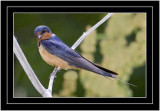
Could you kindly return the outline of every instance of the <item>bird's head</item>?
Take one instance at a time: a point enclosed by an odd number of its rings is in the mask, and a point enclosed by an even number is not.
[[[34,34],[38,40],[41,40],[48,39],[52,36],[52,32],[51,31],[47,26],[42,25],[37,27],[36,27],[34,31]]]

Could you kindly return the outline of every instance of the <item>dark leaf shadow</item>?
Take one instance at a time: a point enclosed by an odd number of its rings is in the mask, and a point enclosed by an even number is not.
[[[102,62],[103,58],[103,54],[101,52],[100,42],[101,43],[100,41],[102,40],[98,40],[96,43],[96,51],[94,53],[94,63],[96,63],[100,64]]]
[[[133,42],[136,40],[136,35],[141,29],[138,27],[134,29],[130,34],[126,36],[126,40],[127,42],[126,46],[128,46]]]
[[[129,81],[127,82],[132,83],[138,87],[129,86],[131,87],[129,88],[131,88],[133,92],[133,96],[136,97],[145,97],[145,62],[142,66],[136,67],[134,68]]]
[[[85,90],[80,80],[80,77],[79,70],[76,70],[78,76],[77,81],[77,85],[76,90],[74,94],[76,97],[84,97],[85,95]]]

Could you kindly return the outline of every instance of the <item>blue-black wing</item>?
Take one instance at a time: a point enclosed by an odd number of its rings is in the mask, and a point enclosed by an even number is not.
[[[56,36],[54,36],[47,40],[42,40],[41,39],[40,44],[42,44],[45,49],[50,53],[57,56],[58,57],[69,63],[69,65],[74,66],[78,68],[86,69],[87,70],[100,74],[104,76],[115,77],[115,76],[111,74],[113,74],[118,75],[114,72],[109,70],[96,65],[93,63],[89,61],[83,57],[75,51],[69,47],[64,43]]]
[[[41,39],[40,44],[42,44],[45,49],[50,53],[57,56],[58,57],[68,62],[72,62],[69,60],[72,58],[81,58],[81,55],[76,52],[73,50],[59,39],[57,36],[54,36],[47,40],[42,40]]]

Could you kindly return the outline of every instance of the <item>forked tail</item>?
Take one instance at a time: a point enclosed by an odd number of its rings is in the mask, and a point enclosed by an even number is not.
[[[105,76],[105,77],[111,77],[111,78],[115,78],[117,80],[121,81],[122,82],[128,85],[131,85],[131,86],[137,87],[136,85],[127,82],[120,79],[116,76],[119,75],[117,73],[97,65],[98,65],[94,64],[95,66],[104,71],[103,72],[101,72],[101,75]],[[97,71],[96,73],[98,73]],[[100,71],[99,71],[100,72]],[[99,74],[100,74],[100,73]]]

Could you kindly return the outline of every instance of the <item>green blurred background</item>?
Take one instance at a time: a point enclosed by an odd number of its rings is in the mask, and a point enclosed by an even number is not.
[[[120,81],[116,80],[111,80],[90,72],[83,70],[67,70],[69,71],[62,70],[58,72],[53,87],[53,96],[56,97],[145,97],[145,74],[146,52],[146,13],[118,13],[113,15],[104,23],[89,35],[76,50],[77,51],[86,58],[104,67],[119,73],[118,77],[122,80],[133,84],[138,87],[135,87],[127,85]],[[36,38],[34,36],[34,29],[39,25],[45,25],[49,27],[61,40],[71,47],[74,43],[83,33],[100,20],[108,13],[58,13],[14,13],[14,34],[24,53],[27,59],[37,76],[46,89],[48,87],[49,77],[54,68],[43,61],[38,51]],[[16,57],[14,55],[14,97],[42,97],[36,90],[31,83],[25,73],[22,67]]]

